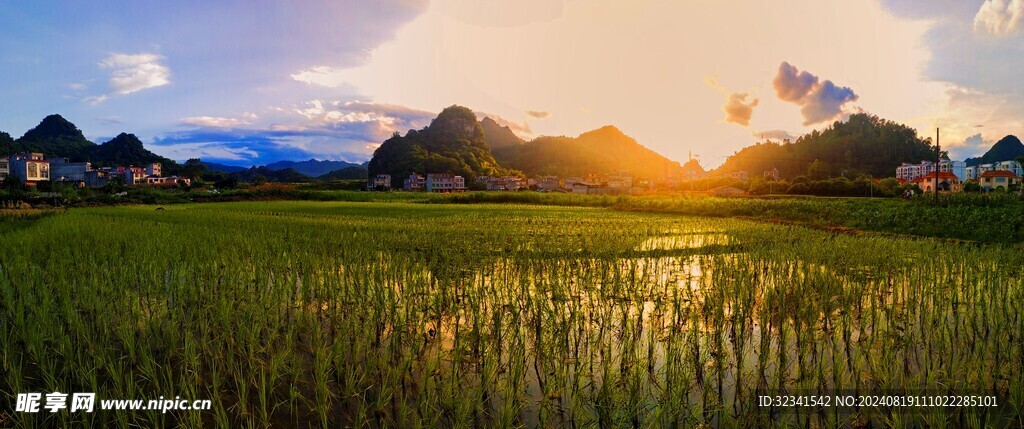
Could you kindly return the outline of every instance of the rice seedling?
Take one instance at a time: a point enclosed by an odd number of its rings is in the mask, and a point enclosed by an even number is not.
[[[87,208],[32,219],[4,231],[0,253],[0,392],[95,391],[99,399],[176,397],[213,400],[211,411],[135,412],[97,410],[94,414],[13,414],[15,426],[42,427],[79,423],[108,427],[322,427],[353,426],[442,427],[764,427],[861,425],[934,426],[1020,426],[1024,391],[1024,279],[1019,274],[1024,258],[1015,246],[840,233],[736,219],[548,205],[433,204],[293,201],[180,205],[158,212],[147,206]],[[784,408],[757,406],[758,393],[886,392],[886,388],[995,396],[1000,406],[902,410],[886,406],[866,406],[851,414],[820,408],[795,413]]]

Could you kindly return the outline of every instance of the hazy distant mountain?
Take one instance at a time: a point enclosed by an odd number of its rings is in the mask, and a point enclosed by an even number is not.
[[[246,167],[228,165],[205,161],[201,162],[206,166],[208,170],[226,173],[234,173],[244,171],[250,169]]]
[[[500,125],[489,117],[485,117],[480,123],[487,144],[492,151],[496,149],[522,145],[525,141],[517,136],[509,127]]]
[[[266,181],[275,182],[295,183],[310,182],[311,178],[290,168],[286,168],[275,170],[264,166],[254,167],[237,172],[229,173],[240,181],[251,182],[261,178]]]
[[[331,172],[349,167],[357,167],[361,164],[350,163],[342,161],[334,161],[310,159],[306,161],[280,161],[265,165],[269,170],[281,170],[290,168],[301,174],[311,177],[317,177]]]
[[[318,180],[366,180],[368,177],[368,171],[366,167],[360,166],[353,167],[348,167],[331,172],[317,177]]]
[[[671,160],[643,146],[612,125],[582,134],[577,137],[539,137],[523,144],[496,148],[493,152],[496,159],[504,166],[518,170],[530,175],[582,176],[589,173],[606,174],[624,170],[635,176],[657,178],[680,173],[681,167],[679,163]]]
[[[400,186],[403,179],[413,172],[422,174],[433,173],[448,173],[461,175],[471,181],[480,175],[494,175],[507,174],[508,170],[499,165],[492,155],[484,136],[482,127],[472,110],[459,106],[452,106],[445,109],[426,127],[420,130],[410,130],[404,137],[397,133],[383,143],[375,152],[368,165],[369,175],[391,174],[394,186]]]
[[[1011,135],[1007,135],[990,148],[985,154],[980,157],[974,158],[969,158],[964,162],[968,166],[972,166],[997,162],[1011,160],[1024,155],[1024,144],[1015,136]]]

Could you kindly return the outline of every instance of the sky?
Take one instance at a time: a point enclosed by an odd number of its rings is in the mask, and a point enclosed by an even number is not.
[[[941,127],[941,142],[955,160],[978,155],[1008,133],[1024,136],[1024,0],[433,0],[352,0],[285,2],[254,0],[147,2],[120,0],[97,2],[0,0],[0,125],[0,129],[18,137],[48,114],[58,113],[78,125],[89,138],[100,143],[124,131],[138,135],[150,150],[177,160],[197,157],[233,165],[258,165],[280,160],[326,159],[362,162],[391,134],[424,127],[443,108],[457,103],[498,120],[526,139],[541,135],[574,135],[612,124],[644,145],[674,160],[685,161],[692,153],[707,167],[719,166],[732,153],[759,140],[793,138],[863,111],[912,126],[928,137]]]

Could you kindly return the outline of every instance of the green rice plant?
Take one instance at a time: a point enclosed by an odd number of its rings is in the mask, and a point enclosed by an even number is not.
[[[83,208],[26,221],[0,239],[0,387],[6,392],[93,390],[101,399],[175,397],[213,400],[212,411],[98,412],[84,419],[70,414],[50,420],[15,414],[17,426],[39,427],[84,422],[93,426],[333,427],[337,426],[458,427],[686,427],[886,425],[913,426],[1019,426],[1024,388],[1024,279],[1017,274],[1024,259],[1014,245],[965,243],[877,234],[850,234],[813,227],[848,222],[850,213],[933,213],[917,203],[803,199],[784,201],[608,197],[578,202],[572,196],[471,195],[395,197],[386,202],[248,202],[169,206],[161,212],[145,206]],[[767,392],[818,393],[845,390],[867,393],[891,387],[997,396],[998,408],[899,412],[879,407],[852,416],[821,410],[799,414],[755,406],[754,395]],[[807,227],[722,217],[803,218]],[[869,222],[895,229],[903,223],[878,215]],[[989,206],[989,210],[1010,210],[1014,201]],[[949,210],[969,203],[949,201]]]

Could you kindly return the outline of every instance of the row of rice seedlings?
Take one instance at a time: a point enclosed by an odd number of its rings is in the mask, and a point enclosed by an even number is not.
[[[84,210],[45,220],[47,230],[13,234],[3,245],[16,249],[49,234],[99,244],[87,250],[50,241],[37,255],[6,252],[2,260],[3,326],[11,329],[4,347],[4,382],[11,392],[53,388],[92,389],[105,398],[208,395],[215,403],[212,413],[100,413],[92,416],[94,425],[275,426],[752,426],[834,424],[860,418],[818,412],[794,416],[753,406],[756,391],[819,392],[845,388],[861,391],[896,386],[996,393],[1009,405],[994,412],[966,410],[946,414],[878,412],[868,417],[881,424],[1012,424],[1020,415],[1022,357],[1021,282],[1011,274],[1020,261],[1000,247],[950,249],[934,242],[839,236],[800,229],[726,220],[684,219],[560,208],[365,206],[300,203],[250,204],[174,208],[163,214],[132,207]],[[49,419],[24,416],[26,426],[68,423],[59,415]]]

